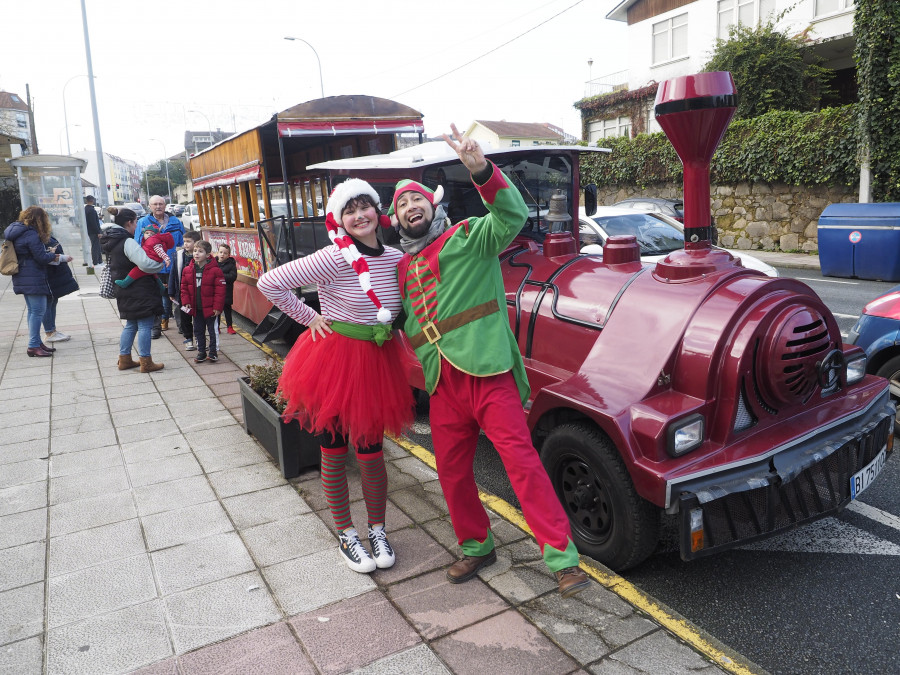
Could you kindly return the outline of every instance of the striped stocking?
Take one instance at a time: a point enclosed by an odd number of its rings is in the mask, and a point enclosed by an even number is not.
[[[353,526],[349,505],[349,495],[345,467],[347,455],[347,446],[338,448],[321,448],[321,475],[322,485],[326,500],[332,514],[337,530],[342,531]]]
[[[357,462],[360,470],[362,489],[367,509],[369,524],[383,524],[385,520],[387,485],[387,477],[382,450],[375,453],[357,453]]]

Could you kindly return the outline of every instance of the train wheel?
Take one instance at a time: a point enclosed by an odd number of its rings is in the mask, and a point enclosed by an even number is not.
[[[877,370],[877,375],[888,379],[890,384],[890,395],[892,400],[900,406],[900,356],[895,356],[888,361]],[[898,409],[897,417],[895,420],[895,432],[900,433],[900,409]]]
[[[579,550],[615,570],[625,570],[645,560],[655,549],[659,534],[659,509],[639,496],[618,453],[610,439],[599,430],[580,424],[567,424],[556,428],[549,434],[543,446],[542,460],[571,524],[574,540]]]

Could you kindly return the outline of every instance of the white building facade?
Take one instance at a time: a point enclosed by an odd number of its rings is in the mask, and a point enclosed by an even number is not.
[[[99,185],[98,154],[95,150],[84,150],[72,154],[87,161],[82,177],[98,186],[98,201],[103,205],[122,204],[128,202],[140,202],[143,193],[141,183],[144,173],[144,167],[137,162],[106,153],[103,155],[107,185]],[[106,199],[102,198],[105,191]]]

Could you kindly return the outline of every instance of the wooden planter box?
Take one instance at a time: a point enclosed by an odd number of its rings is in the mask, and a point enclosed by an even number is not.
[[[285,480],[297,476],[304,467],[318,466],[320,460],[320,450],[313,436],[301,428],[296,419],[286,423],[276,410],[249,386],[249,377],[239,377],[239,381],[243,414],[243,424],[246,432],[253,435],[278,463]]]

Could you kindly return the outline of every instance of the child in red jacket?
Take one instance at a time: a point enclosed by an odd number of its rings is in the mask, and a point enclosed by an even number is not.
[[[208,359],[214,362],[218,360],[218,318],[224,307],[226,287],[224,276],[215,259],[211,257],[212,244],[202,239],[194,245],[192,263],[183,269],[181,285],[181,310],[194,317],[193,326],[195,343],[197,350],[196,363],[202,363]],[[209,350],[207,355],[206,332],[209,336]]]
[[[157,226],[149,223],[142,232],[143,240],[142,247],[144,251],[152,260],[163,263],[168,267],[171,263],[170,257],[166,254],[168,250],[175,247],[174,239],[170,233],[160,233]],[[136,266],[124,278],[113,283],[125,289],[138,279],[148,274]]]

